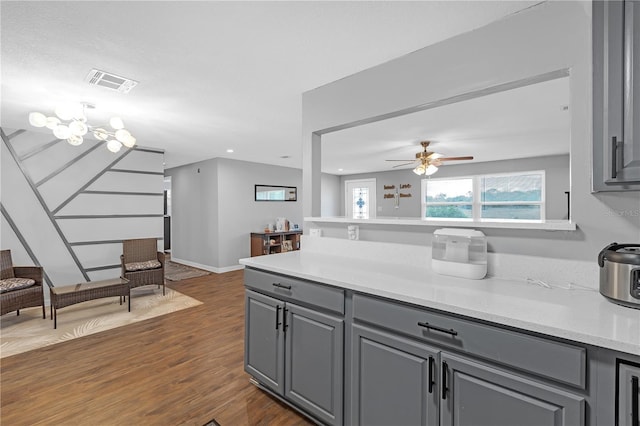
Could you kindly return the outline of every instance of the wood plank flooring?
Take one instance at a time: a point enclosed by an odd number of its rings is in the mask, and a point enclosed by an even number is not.
[[[202,301],[202,305],[137,323],[6,358],[0,360],[0,425],[203,425],[213,418],[223,426],[248,425],[309,425],[309,421],[249,383],[249,377],[243,370],[244,306],[243,271],[236,271],[168,283],[173,289]]]

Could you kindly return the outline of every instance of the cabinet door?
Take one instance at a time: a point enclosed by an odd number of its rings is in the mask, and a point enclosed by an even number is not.
[[[443,425],[472,426],[540,426],[585,425],[585,402],[583,397],[506,372],[454,355],[441,353],[441,417]]]
[[[246,289],[245,304],[245,352],[244,357],[245,371],[254,377],[260,382],[280,394],[284,394],[284,334],[282,327],[284,303],[278,300]]]
[[[426,345],[395,335],[378,331],[354,324],[352,339],[352,355],[353,359],[352,378],[352,401],[353,407],[351,424],[371,426],[403,425],[412,426],[438,424],[438,388],[435,380],[438,375],[437,350]]]
[[[618,369],[618,378],[617,382],[618,388],[618,405],[617,410],[618,426],[640,426],[640,366],[624,363],[620,363]]]
[[[286,308],[286,329],[285,374],[286,380],[285,397],[311,413],[319,419],[329,424],[342,424],[343,412],[343,348],[344,320],[337,317],[287,303]]]
[[[593,8],[593,139],[593,190],[600,191],[640,190],[640,4],[640,0],[625,0],[623,1],[593,1]]]

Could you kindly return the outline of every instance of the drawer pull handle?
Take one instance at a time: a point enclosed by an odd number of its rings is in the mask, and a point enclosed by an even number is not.
[[[277,330],[279,329],[279,325],[281,324],[279,320],[279,315],[281,307],[278,304],[276,307],[276,322],[275,329]]]
[[[448,367],[447,362],[443,361],[441,366],[442,370],[442,400],[446,400],[447,392],[447,373]]]
[[[640,425],[640,407],[639,409],[640,389],[639,378],[636,376],[632,376],[632,398],[631,396],[632,403],[631,412],[632,410],[631,416],[632,418],[631,425]]]
[[[280,283],[272,283],[273,286],[276,287],[285,289],[290,290],[291,290],[291,286],[289,285],[284,285]]]
[[[434,372],[434,367],[435,361],[433,357],[429,355],[429,370],[428,387],[428,391],[430,394],[433,393],[433,387],[435,383]]]
[[[618,163],[617,159],[618,143],[617,138],[618,137],[614,136],[611,139],[612,144],[611,161],[611,178],[616,180],[617,176],[617,167]]]
[[[426,328],[430,330],[432,330],[437,331],[455,336],[459,333],[453,329],[448,329],[432,325],[426,322],[417,322],[418,326]]]

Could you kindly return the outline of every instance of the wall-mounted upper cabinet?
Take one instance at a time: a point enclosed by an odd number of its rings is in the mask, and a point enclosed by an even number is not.
[[[640,190],[640,0],[626,0],[622,1],[593,1],[593,191],[611,191]]]

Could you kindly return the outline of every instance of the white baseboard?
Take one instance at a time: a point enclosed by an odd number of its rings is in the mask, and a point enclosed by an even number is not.
[[[218,274],[238,270],[244,269],[244,265],[236,265],[225,267],[220,268],[189,261],[173,257],[171,259],[172,262],[178,263],[216,273]]]

